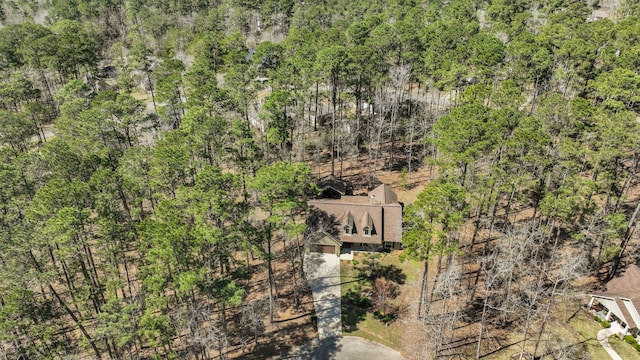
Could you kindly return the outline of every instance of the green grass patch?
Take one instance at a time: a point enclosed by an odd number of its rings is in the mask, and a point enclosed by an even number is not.
[[[341,286],[341,293],[342,295],[346,294],[350,291],[355,291],[362,286],[362,279],[359,278],[355,269],[351,262],[343,261],[340,266]]]
[[[397,350],[402,350],[402,332],[401,325],[397,322],[392,322],[387,325],[374,316],[370,302],[364,300],[370,293],[371,287],[370,279],[366,277],[365,264],[372,259],[363,254],[356,254],[354,261],[343,261],[340,268],[341,276],[342,306],[343,335],[348,336],[356,336],[385,345]],[[420,281],[422,265],[415,261],[408,261],[400,262],[398,251],[390,254],[377,254],[374,261],[379,265],[376,269],[382,269],[382,273],[387,275],[392,279],[397,279],[400,283]]]
[[[401,254],[400,250],[392,253],[386,254],[382,254],[380,260],[383,265],[391,265],[396,267],[402,270],[402,272],[406,277],[406,282],[410,283],[420,281],[421,279],[423,267],[423,263],[417,261],[405,259],[404,261],[400,261],[399,256]]]
[[[402,332],[398,323],[392,323],[387,326],[379,320],[371,313],[367,311],[366,315],[362,321],[358,323],[358,329],[348,332],[344,331],[343,335],[348,336],[357,336],[378,343],[382,344],[394,349],[399,350],[402,348],[402,339],[401,334]]]
[[[640,353],[633,348],[631,344],[629,344],[620,338],[612,335],[609,339],[609,342],[611,346],[623,359],[628,360],[640,360]]]
[[[582,342],[592,359],[608,359],[610,358],[597,339],[597,332],[603,329],[600,323],[595,321],[592,316],[579,309],[578,313],[567,323],[571,328],[577,332],[579,340]]]

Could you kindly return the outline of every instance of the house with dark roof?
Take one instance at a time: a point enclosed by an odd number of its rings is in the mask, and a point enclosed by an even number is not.
[[[631,264],[621,275],[607,282],[605,291],[591,293],[590,298],[589,307],[595,311],[596,315],[610,322],[614,331],[622,335],[630,334],[635,337],[639,336],[640,315],[640,267]]]
[[[344,188],[333,183],[329,187],[326,198],[310,200],[308,203],[310,211],[307,220],[308,230],[307,235],[309,251],[340,254],[340,249],[347,249],[377,251],[384,249],[399,249],[402,237],[402,204],[398,202],[397,196],[388,185],[383,184],[372,190],[365,196],[344,195],[341,190]]]
[[[348,186],[346,182],[338,179],[333,175],[329,175],[319,180],[318,185],[322,193],[321,198],[328,198],[339,199],[343,196],[348,195],[352,195],[352,189]]]

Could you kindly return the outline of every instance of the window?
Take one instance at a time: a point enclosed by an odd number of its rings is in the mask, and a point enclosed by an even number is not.
[[[353,232],[353,228],[350,226],[345,226],[344,229],[344,234],[347,235],[351,235]]]
[[[364,227],[363,231],[364,235],[365,236],[370,237],[372,235],[371,230],[371,228],[369,227]]]

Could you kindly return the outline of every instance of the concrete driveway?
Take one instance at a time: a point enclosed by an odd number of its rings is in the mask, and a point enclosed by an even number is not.
[[[280,359],[290,359],[321,360],[333,359],[338,360],[404,360],[400,353],[383,345],[371,342],[361,338],[352,336],[342,337],[341,310],[340,267],[340,259],[334,254],[326,254],[312,253],[305,256],[305,275],[312,291],[318,326],[319,339],[304,346],[296,349],[286,356],[280,357]]]
[[[318,331],[320,341],[330,338],[338,337],[342,336],[341,310],[340,269],[340,259],[334,254],[328,254],[312,253],[305,256],[305,275],[312,291],[315,310],[317,317]]]
[[[600,343],[604,349],[609,355],[613,360],[624,360],[618,354],[610,345],[608,341],[608,337],[614,335],[614,331],[610,328],[606,328],[601,330],[597,334],[597,338]]]

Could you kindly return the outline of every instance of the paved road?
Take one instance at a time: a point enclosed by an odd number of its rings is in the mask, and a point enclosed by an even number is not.
[[[406,360],[399,352],[383,345],[366,340],[358,337],[349,336],[338,338],[326,338],[320,341],[316,341],[304,347],[299,348],[295,350],[289,355],[280,357],[280,360],[330,360]]]
[[[608,329],[603,329],[599,331],[598,330],[597,337],[598,340],[605,350],[613,360],[623,360],[611,347],[608,341],[608,338],[613,335],[613,330],[610,328],[606,328]]]
[[[322,254],[312,253],[305,256],[305,275],[313,293],[314,306],[316,311],[319,337],[320,341],[331,338],[342,336],[341,312],[340,267],[340,259],[334,254]]]

